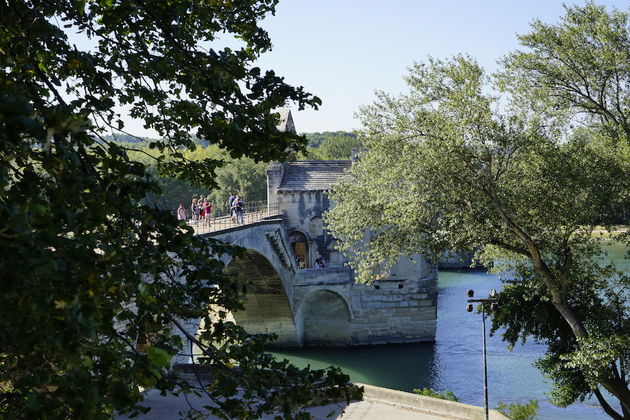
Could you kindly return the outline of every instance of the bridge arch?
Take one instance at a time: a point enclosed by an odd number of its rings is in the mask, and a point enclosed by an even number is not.
[[[292,309],[281,277],[267,257],[255,250],[247,249],[244,254],[231,260],[224,270],[225,274],[237,276],[243,281],[247,283],[247,291],[244,303],[244,309],[232,313],[235,322],[251,334],[262,333],[274,333],[279,337],[273,344],[285,346],[297,346],[297,334]]]
[[[306,346],[331,345],[342,346],[351,344],[351,312],[348,304],[344,297],[336,292],[324,289],[314,291],[307,295],[303,300],[297,311],[296,320],[297,328],[301,343]]]

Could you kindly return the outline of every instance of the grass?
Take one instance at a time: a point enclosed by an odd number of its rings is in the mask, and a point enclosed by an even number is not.
[[[592,236],[601,239],[610,239],[615,237],[621,234],[627,233],[630,227],[626,225],[619,225],[613,226],[610,231],[604,227],[599,226],[594,228],[592,232]]]

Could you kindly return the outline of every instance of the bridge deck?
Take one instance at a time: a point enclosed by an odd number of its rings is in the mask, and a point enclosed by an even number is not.
[[[243,223],[239,224],[236,223],[236,218],[229,215],[225,215],[203,220],[190,220],[187,222],[189,226],[193,227],[195,234],[202,234],[220,231],[240,226],[248,225],[272,217],[282,215],[277,206],[267,206],[257,206],[249,211],[245,210],[243,217]]]

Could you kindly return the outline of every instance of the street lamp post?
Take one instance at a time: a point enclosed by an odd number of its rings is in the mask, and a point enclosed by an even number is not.
[[[488,395],[488,379],[487,372],[486,339],[486,319],[485,304],[490,303],[490,310],[495,310],[498,304],[498,300],[494,298],[496,295],[496,289],[491,289],[489,294],[490,298],[474,299],[474,291],[470,288],[467,293],[468,297],[468,303],[466,308],[468,312],[473,312],[473,303],[481,303],[482,315],[482,332],[483,354],[484,387],[484,398],[485,420],[489,420]]]

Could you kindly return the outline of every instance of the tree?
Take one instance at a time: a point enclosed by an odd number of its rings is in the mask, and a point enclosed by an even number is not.
[[[628,13],[614,9],[610,12],[590,1],[583,6],[565,6],[566,13],[558,24],[547,24],[537,20],[533,22],[531,32],[517,37],[524,48],[508,54],[502,61],[503,67],[497,76],[499,87],[511,95],[518,112],[527,113],[529,118],[538,119],[539,124],[555,136],[562,136],[582,127],[593,128],[604,136],[596,136],[599,140],[606,139],[605,144],[611,141],[624,141],[630,145],[630,46],[630,22]],[[630,162],[629,148],[620,150],[619,159],[623,162]],[[625,223],[629,221],[630,207],[626,207],[619,215],[619,219]]]
[[[290,100],[300,108],[319,105],[319,99],[286,83],[272,71],[262,72],[252,62],[272,45],[258,21],[274,10],[276,0],[246,0],[229,2],[169,1],[0,1],[0,253],[0,416],[4,418],[108,418],[115,412],[135,412],[142,397],[139,387],[153,387],[163,391],[186,385],[168,370],[169,360],[183,348],[174,330],[182,319],[203,317],[207,324],[199,339],[214,382],[207,392],[224,418],[254,418],[265,412],[280,408],[286,418],[313,399],[345,394],[347,377],[333,368],[327,372],[300,370],[275,360],[262,349],[269,336],[249,336],[238,327],[222,319],[212,323],[207,316],[209,304],[238,311],[247,285],[222,275],[223,264],[215,258],[226,253],[238,257],[240,250],[198,238],[168,212],[140,204],[148,194],[161,192],[146,165],[130,159],[127,146],[108,141],[103,135],[124,126],[116,111],[121,104],[162,138],[148,144],[156,154],[155,164],[161,176],[175,176],[210,187],[220,160],[188,160],[183,151],[196,148],[193,133],[225,149],[233,158],[248,156],[255,160],[282,159],[288,149],[304,149],[305,138],[275,130],[278,115],[272,111]],[[218,34],[233,34],[243,46],[218,49]],[[82,50],[69,39],[70,32],[90,39]]]
[[[584,6],[565,6],[566,14],[559,24],[546,24],[538,20],[533,22],[531,32],[517,37],[525,50],[518,50],[506,56],[503,61],[504,68],[499,77],[502,88],[510,92],[519,102],[520,109],[532,110],[547,124],[553,120],[566,130],[566,122],[579,122],[608,129],[608,136],[625,139],[630,145],[630,91],[628,87],[630,80],[630,24],[628,13],[617,10],[609,11],[589,0]]]
[[[481,260],[496,262],[498,271],[508,266],[507,277],[511,279],[499,297],[502,307],[493,320],[494,328],[507,327],[503,338],[512,345],[529,337],[547,344],[548,352],[539,364],[557,386],[557,402],[564,405],[594,393],[611,418],[627,418],[630,414],[630,394],[628,390],[628,365],[629,359],[628,276],[610,267],[601,267],[592,260],[603,251],[592,234],[597,222],[608,226],[626,202],[630,178],[627,164],[622,163],[609,148],[624,146],[611,142],[605,150],[583,135],[562,140],[550,136],[550,131],[538,124],[539,119],[525,120],[518,114],[503,114],[498,111],[500,98],[476,61],[460,55],[450,60],[432,60],[414,66],[406,79],[410,92],[397,98],[380,92],[374,104],[361,109],[366,148],[346,178],[333,187],[330,199],[337,203],[325,219],[345,252],[352,254],[359,279],[366,281],[383,275],[400,254],[420,252],[436,259],[444,250],[482,249]],[[621,415],[605,400],[600,388],[608,390],[623,405]]]
[[[351,159],[353,150],[360,148],[363,144],[356,134],[345,132],[326,132],[322,133],[317,133],[307,134],[306,136],[310,144],[317,143],[317,147],[310,146],[308,149],[308,159],[321,160],[347,160]]]
[[[227,210],[227,200],[231,192],[238,192],[247,202],[262,201],[266,200],[266,171],[268,164],[264,162],[255,162],[252,158],[242,157],[237,159],[231,158],[227,152],[216,146],[199,147],[193,151],[184,151],[183,154],[186,159],[196,161],[210,160],[222,162],[222,166],[215,169],[213,180],[217,186],[213,191],[205,186],[188,181],[158,175],[155,160],[155,152],[145,147],[136,147],[136,150],[129,153],[131,159],[145,164],[151,174],[157,176],[157,181],[161,190],[160,194],[149,193],[146,202],[166,210],[175,210],[181,202],[188,207],[193,197],[199,198],[201,194],[206,196],[214,206],[215,211],[220,210],[224,215]],[[211,167],[204,170],[209,171]]]

